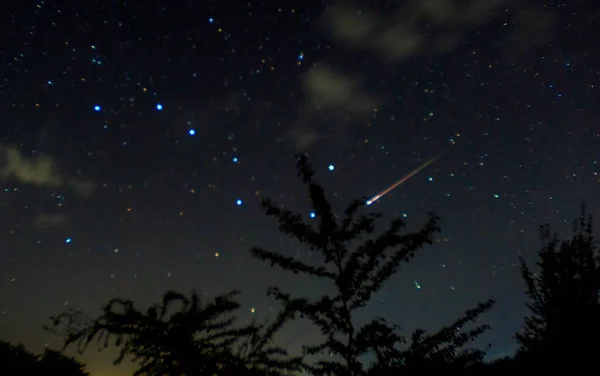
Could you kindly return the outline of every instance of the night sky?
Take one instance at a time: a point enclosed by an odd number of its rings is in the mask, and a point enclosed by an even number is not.
[[[144,309],[170,288],[186,293],[194,289],[208,298],[235,288],[242,290],[240,318],[268,318],[280,308],[264,291],[274,283],[291,292],[314,295],[327,289],[319,283],[273,270],[249,256],[248,248],[258,246],[309,260],[309,250],[278,233],[276,221],[262,213],[256,197],[267,196],[312,218],[305,187],[296,175],[294,153],[305,152],[339,212],[354,198],[374,196],[439,154],[438,158],[369,207],[383,212],[385,221],[403,215],[412,230],[422,225],[431,210],[441,217],[442,233],[377,294],[363,316],[381,315],[401,325],[407,334],[418,326],[434,330],[481,301],[494,296],[500,302],[482,321],[493,326],[481,344],[492,343],[491,356],[513,351],[512,335],[519,329],[526,309],[518,266],[519,254],[532,261],[538,246],[538,225],[547,221],[558,230],[568,230],[583,200],[593,215],[600,210],[600,117],[599,12],[593,1],[370,1],[367,7],[343,1],[237,1],[11,1],[0,14],[0,339],[24,344],[33,352],[60,345],[60,338],[42,331],[50,316],[73,306],[94,315],[112,297],[131,298]],[[128,374],[131,368],[111,366],[111,354],[97,354],[94,348],[81,358],[95,376]],[[278,339],[293,350],[316,336],[304,323],[287,326]]]

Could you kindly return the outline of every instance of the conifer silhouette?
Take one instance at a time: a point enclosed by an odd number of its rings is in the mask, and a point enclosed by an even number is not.
[[[538,272],[533,273],[521,257],[521,273],[526,285],[526,292],[529,302],[530,315],[526,318],[521,332],[515,335],[522,355],[527,356],[529,362],[541,362],[548,366],[556,365],[556,362],[582,366],[587,362],[593,361],[596,347],[592,346],[600,335],[600,305],[598,300],[600,291],[600,255],[597,242],[592,232],[592,216],[587,213],[585,205],[582,205],[580,218],[573,222],[573,233],[571,239],[560,241],[556,233],[552,232],[548,224],[542,225],[540,230],[541,248],[538,252]]]
[[[374,236],[376,218],[380,218],[380,213],[360,214],[358,210],[365,206],[366,199],[353,201],[347,208],[343,219],[338,219],[325,195],[323,187],[313,181],[314,172],[305,155],[297,155],[298,174],[308,187],[309,196],[317,221],[316,228],[304,221],[301,215],[282,208],[268,199],[262,199],[262,205],[267,215],[277,218],[281,232],[297,239],[312,251],[320,253],[324,260],[324,265],[311,265],[292,257],[254,247],[250,251],[253,256],[265,262],[296,274],[304,274],[331,282],[335,287],[335,294],[331,296],[325,295],[314,301],[302,298],[295,298],[276,287],[271,287],[268,292],[283,304],[286,311],[295,312],[309,319],[319,328],[325,339],[320,345],[304,347],[306,355],[326,354],[333,355],[332,360],[321,360],[308,367],[311,373],[317,375],[355,376],[365,374],[366,368],[359,359],[362,355],[376,353],[379,366],[374,367],[372,373],[396,370],[400,364],[406,368],[407,363],[434,357],[445,358],[458,354],[456,349],[487,328],[482,327],[473,332],[455,335],[455,327],[427,337],[421,330],[413,335],[413,347],[403,354],[397,346],[405,341],[397,332],[399,328],[378,317],[360,328],[354,322],[355,310],[366,306],[373,294],[379,291],[387,280],[397,272],[400,265],[410,260],[420,248],[432,243],[434,234],[439,231],[438,224],[439,218],[431,214],[426,224],[418,232],[403,232],[407,223],[402,219],[394,219],[382,234]],[[489,300],[467,315],[466,322],[491,308],[494,302]]]
[[[237,328],[232,314],[241,307],[233,298],[239,293],[235,291],[217,297],[204,306],[195,292],[189,298],[179,293],[171,291],[165,293],[160,304],[153,305],[145,312],[135,309],[132,301],[113,299],[104,307],[101,315],[94,320],[80,311],[70,310],[51,318],[53,324],[45,329],[64,337],[64,348],[75,344],[79,353],[84,352],[90,343],[96,340],[103,349],[113,344],[119,349],[119,355],[113,363],[118,364],[130,356],[139,366],[135,373],[136,376],[183,375],[211,376],[248,375],[282,375],[287,371],[297,369],[302,359],[287,357],[286,350],[272,345],[271,340],[273,335],[290,315],[283,311],[271,325],[255,323]],[[179,304],[179,310],[171,309]]]

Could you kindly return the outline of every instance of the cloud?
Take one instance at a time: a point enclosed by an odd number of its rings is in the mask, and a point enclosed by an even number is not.
[[[335,69],[329,64],[325,62],[313,64],[301,78],[301,82],[305,97],[304,103],[299,113],[299,118],[288,133],[287,138],[291,140],[294,148],[298,150],[304,150],[309,148],[325,137],[323,134],[328,127],[326,123],[337,115],[342,114],[349,114],[355,118],[371,114],[374,109],[380,105],[380,101],[368,92],[363,86],[364,79],[355,74],[351,75]],[[316,131],[313,127],[317,122],[320,132]],[[340,121],[330,121],[339,125]]]
[[[308,105],[314,109],[329,108],[334,108],[343,110],[347,112],[360,113],[367,111],[372,111],[377,104],[377,102],[362,90],[358,81],[355,77],[350,76],[334,70],[329,66],[325,64],[315,64],[305,75],[303,81],[305,91],[308,101]]]
[[[67,216],[60,214],[42,214],[37,217],[34,224],[37,226],[45,228],[50,227],[59,227],[65,225],[67,222]]]
[[[93,192],[95,188],[95,184],[92,181],[75,178],[68,178],[67,183],[79,196],[86,197],[90,196]]]
[[[514,58],[527,49],[547,43],[552,38],[553,15],[528,0],[409,0],[398,2],[389,9],[370,10],[356,2],[342,0],[331,6],[324,12],[319,23],[334,40],[332,54],[337,54],[337,59],[348,52],[370,54],[370,61],[376,61],[396,67],[398,63],[422,56],[433,56],[451,53],[461,46],[469,36],[492,22],[505,21],[506,41],[500,41],[509,48],[509,56]],[[286,135],[296,149],[302,150],[312,147],[328,133],[335,133],[336,138],[350,134],[333,116],[348,115],[354,120],[371,115],[373,110],[385,104],[383,100],[365,88],[364,82],[369,78],[359,72],[350,73],[322,60],[310,67],[301,80],[306,99],[298,114],[298,118]],[[328,123],[338,124],[336,129]]]
[[[319,135],[312,127],[299,124],[297,124],[288,132],[287,137],[293,145],[294,149],[299,151],[303,151],[309,148],[317,143],[319,139]]]
[[[31,157],[25,156],[17,146],[13,145],[0,145],[0,179],[13,179],[23,184],[28,184],[38,186],[43,186],[56,188],[63,187],[67,187],[72,189],[78,194],[85,197],[89,196],[93,192],[94,186],[92,182],[62,175],[57,167],[55,159],[47,155],[43,155]]]
[[[335,40],[355,49],[373,51],[392,64],[423,54],[433,55],[448,53],[460,46],[467,34],[477,30],[497,15],[508,10],[515,20],[510,38],[513,42],[510,47],[518,49],[534,41],[538,44],[549,41],[553,19],[551,14],[535,8],[526,1],[515,1],[499,0],[495,1],[473,0],[464,1],[448,0],[410,0],[403,6],[389,12],[366,11],[351,2],[341,2],[331,7],[322,17],[322,24]],[[427,25],[427,33],[424,29],[423,25]]]
[[[41,185],[57,187],[62,186],[62,180],[58,175],[54,160],[47,156],[42,156],[34,158],[26,158],[16,146],[0,146],[0,156],[3,156],[4,162],[0,169],[0,178],[5,179],[13,178],[24,184]]]

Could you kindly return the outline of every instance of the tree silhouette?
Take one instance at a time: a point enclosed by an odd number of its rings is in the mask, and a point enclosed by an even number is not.
[[[540,233],[542,245],[538,255],[539,259],[537,263],[540,271],[533,273],[521,257],[521,273],[526,285],[526,293],[529,299],[528,307],[532,313],[526,318],[522,331],[516,335],[520,353],[528,355],[531,361],[538,361],[550,366],[556,362],[568,362],[581,365],[594,360],[595,347],[591,345],[600,337],[600,305],[598,300],[600,291],[600,257],[597,242],[592,233],[592,216],[588,214],[583,204],[580,218],[573,222],[573,233],[571,239],[560,241],[557,234],[552,232],[549,225],[542,225]]]
[[[295,312],[308,318],[318,327],[325,338],[324,342],[315,346],[305,346],[306,356],[327,353],[342,360],[321,360],[310,366],[308,370],[317,375],[336,375],[353,376],[365,374],[365,367],[359,359],[362,355],[376,353],[378,367],[374,367],[372,373],[398,368],[401,362],[404,367],[427,358],[445,359],[458,353],[457,347],[481,333],[486,327],[458,335],[454,334],[455,328],[443,330],[432,336],[426,336],[421,330],[413,334],[413,346],[405,353],[399,352],[398,345],[404,343],[404,338],[397,334],[399,328],[378,317],[360,328],[354,322],[355,311],[366,306],[372,295],[380,290],[388,279],[395,274],[401,264],[410,260],[419,249],[428,244],[432,244],[433,235],[440,230],[437,225],[439,218],[431,214],[426,224],[417,232],[403,233],[406,223],[401,219],[394,219],[385,231],[374,238],[375,222],[381,215],[377,213],[359,214],[359,209],[365,205],[365,200],[355,200],[346,208],[344,219],[338,219],[325,195],[323,187],[313,181],[314,172],[305,155],[298,155],[297,167],[299,176],[308,187],[309,197],[318,223],[316,228],[304,221],[301,215],[282,208],[268,199],[262,199],[262,205],[267,215],[277,218],[280,231],[298,240],[323,256],[324,265],[311,265],[295,258],[258,248],[253,248],[249,251],[256,258],[296,274],[301,273],[334,283],[336,293],[331,296],[325,295],[314,301],[302,298],[295,298],[276,287],[271,287],[268,292],[283,304],[286,311]],[[490,308],[495,302],[489,301],[467,315],[464,320],[469,321]],[[462,353],[464,359],[475,356]],[[461,325],[460,319],[456,324]]]
[[[45,349],[44,353],[40,355],[36,355],[26,350],[23,345],[12,345],[4,341],[0,341],[0,374],[4,376],[38,375],[45,374],[59,374],[63,376],[88,376],[89,374],[83,370],[85,366],[72,358],[64,356],[61,352]]]
[[[75,360],[74,358],[65,356],[59,351],[49,349],[45,349],[44,353],[38,358],[38,367],[46,373],[53,374],[59,374],[62,376],[86,376],[90,374],[83,371],[84,365]]]
[[[181,294],[170,291],[165,293],[160,304],[153,305],[145,312],[137,311],[130,300],[113,299],[104,307],[101,315],[93,320],[80,311],[70,310],[52,318],[52,326],[45,328],[64,337],[64,348],[74,344],[80,353],[84,352],[92,341],[97,340],[103,349],[113,344],[119,349],[119,355],[114,362],[118,364],[130,356],[139,366],[135,373],[136,376],[183,375],[281,375],[287,371],[297,369],[301,363],[301,359],[288,357],[285,350],[271,344],[272,336],[289,317],[289,313],[283,312],[270,325],[253,323],[236,328],[233,313],[241,307],[234,299],[236,291],[220,296],[203,306],[195,292],[188,298]],[[171,313],[173,306],[178,304],[180,308]]]
[[[37,358],[35,355],[27,351],[23,345],[12,345],[8,342],[0,341],[0,364],[2,368],[2,374],[6,374],[15,375],[19,373],[25,374],[28,371],[32,371]]]
[[[468,330],[462,330],[467,324],[476,322],[480,315],[490,310],[495,305],[495,300],[488,300],[469,310],[461,317],[457,319],[450,325],[442,328],[428,336],[426,331],[419,329],[412,333],[409,348],[400,352],[395,346],[384,352],[379,349],[375,349],[377,360],[369,370],[368,376],[399,374],[421,374],[427,371],[456,371],[480,368],[484,365],[484,359],[486,352],[480,349],[465,347],[471,342],[490,328],[486,325],[480,325]]]

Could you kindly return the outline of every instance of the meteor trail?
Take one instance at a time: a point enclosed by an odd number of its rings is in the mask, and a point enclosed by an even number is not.
[[[432,163],[442,154],[440,153],[423,164],[387,188],[374,196],[364,203],[368,206],[372,204],[391,191],[406,181]]]

